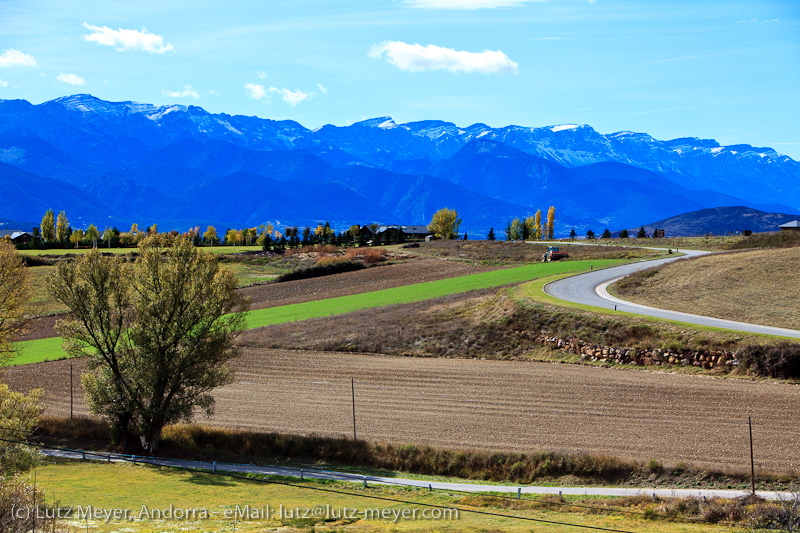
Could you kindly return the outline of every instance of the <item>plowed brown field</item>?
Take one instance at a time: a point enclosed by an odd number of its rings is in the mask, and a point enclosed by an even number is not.
[[[657,459],[671,465],[680,461],[696,466],[748,471],[747,415],[753,415],[756,469],[795,474],[800,470],[800,421],[796,415],[800,406],[800,387],[794,385],[542,363],[451,359],[429,359],[313,352],[247,349],[235,362],[236,382],[216,391],[217,409],[210,421],[198,416],[197,421],[220,426],[301,434],[352,435],[351,377],[355,378],[358,437],[366,439],[430,444],[435,446],[500,450],[551,450],[605,454],[641,461]],[[4,377],[16,390],[45,387],[46,414],[63,417],[69,413],[69,360],[10,368]],[[76,413],[87,413],[76,378]],[[76,376],[83,363],[76,361]]]

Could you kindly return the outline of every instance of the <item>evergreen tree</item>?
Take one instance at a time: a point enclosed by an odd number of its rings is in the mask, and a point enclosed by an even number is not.
[[[569,236],[570,240],[575,240],[577,236],[577,234],[575,228],[573,227],[570,232]]]
[[[647,238],[647,234],[644,228],[641,225],[640,229],[637,234],[637,239],[646,238]]]
[[[465,232],[463,237],[463,241],[467,241],[468,240],[468,236],[466,232]]]
[[[491,227],[487,236],[487,240],[492,241],[496,240],[495,239],[495,234],[492,227]]]
[[[507,223],[506,234],[506,241],[511,241],[511,222],[509,222]]]
[[[622,229],[619,236],[620,239],[625,239],[629,238],[629,233],[627,229]]]
[[[586,234],[586,238],[589,240],[593,240],[595,239],[595,235],[593,231],[590,229],[589,229]]]
[[[611,233],[609,229],[607,227],[603,232],[601,236],[601,239],[611,239]]]

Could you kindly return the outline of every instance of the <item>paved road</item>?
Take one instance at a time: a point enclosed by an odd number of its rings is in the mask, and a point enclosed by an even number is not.
[[[665,498],[680,497],[735,498],[747,495],[749,491],[723,490],[635,488],[573,487],[503,485],[492,485],[433,481],[396,477],[367,476],[342,472],[264,465],[225,463],[217,463],[158,458],[78,451],[44,449],[40,451],[45,456],[73,459],[109,462],[122,462],[221,472],[247,473],[307,479],[331,480],[366,485],[372,484],[414,487],[431,490],[484,493],[489,492],[515,495],[528,494],[622,496],[631,496],[644,495]],[[796,496],[791,492],[757,491],[757,495],[765,499],[774,500],[787,500]]]
[[[607,287],[623,277],[637,271],[674,261],[708,254],[712,252],[684,250],[684,256],[644,261],[609,268],[569,277],[547,284],[544,289],[547,294],[565,301],[642,315],[737,331],[800,338],[800,331],[752,324],[650,307],[615,298],[607,292]]]

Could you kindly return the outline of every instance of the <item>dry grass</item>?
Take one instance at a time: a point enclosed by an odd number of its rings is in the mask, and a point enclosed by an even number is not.
[[[493,241],[470,241],[438,240],[419,244],[421,245],[414,253],[435,257],[477,261],[487,264],[510,264],[527,263],[540,261],[543,254],[547,251],[549,243],[543,242],[534,244],[517,242]],[[570,260],[603,259],[622,259],[645,258],[654,257],[662,252],[640,248],[628,248],[620,246],[575,246],[559,244],[559,249],[570,254]]]
[[[315,253],[321,255],[331,255],[336,254],[340,256],[341,248],[328,244],[324,245],[321,244],[317,245],[309,245],[296,248],[289,248],[284,251],[283,255],[288,257],[293,255]]]
[[[544,357],[551,358],[565,357],[564,352],[552,352],[537,340],[542,335],[576,339],[594,344],[640,349],[701,350],[734,350],[746,345],[762,342],[756,337],[724,332],[701,332],[667,324],[658,324],[635,318],[606,316],[578,310],[569,310],[541,304],[529,304],[518,301],[504,291],[487,289],[427,301],[355,312],[305,323],[287,323],[245,332],[241,338],[243,344],[274,348],[377,353],[423,357],[481,358],[513,360]]]
[[[720,254],[682,261],[642,272],[627,278],[614,287],[620,297],[642,304],[679,311],[733,320],[800,330],[800,278],[797,271],[800,260],[800,247]]]
[[[360,260],[367,264],[371,264],[382,261],[387,260],[387,253],[385,249],[379,248],[364,248],[361,247],[357,248],[348,248],[345,253],[345,257],[351,260]]]

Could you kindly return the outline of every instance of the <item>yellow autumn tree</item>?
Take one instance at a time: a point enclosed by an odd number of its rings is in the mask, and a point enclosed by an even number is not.
[[[438,237],[444,239],[449,239],[456,235],[462,222],[456,210],[445,207],[435,212],[427,229],[432,232]]]

